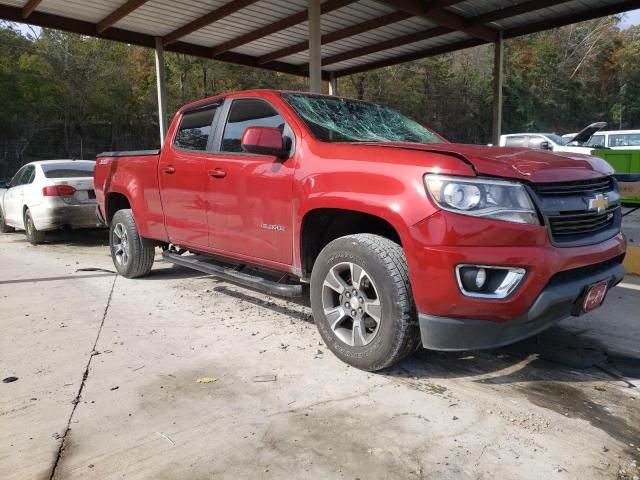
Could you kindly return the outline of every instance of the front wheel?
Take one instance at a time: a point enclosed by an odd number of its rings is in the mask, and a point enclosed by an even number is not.
[[[45,232],[37,230],[33,221],[32,216],[29,210],[27,209],[24,214],[24,222],[26,237],[31,244],[36,245],[43,243],[45,240]]]
[[[109,240],[112,259],[115,267],[119,274],[127,278],[137,278],[148,274],[153,266],[155,253],[155,248],[153,243],[139,235],[131,209],[118,210],[113,217],[110,226]]]
[[[357,368],[368,371],[377,371],[393,365],[415,350],[420,341],[417,317],[411,291],[405,255],[401,246],[383,237],[370,234],[357,234],[338,238],[327,245],[320,253],[314,265],[311,278],[311,304],[316,324],[328,348],[343,361]]]

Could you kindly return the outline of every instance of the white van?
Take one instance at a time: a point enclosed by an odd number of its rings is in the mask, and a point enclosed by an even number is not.
[[[595,148],[606,148],[623,150],[640,149],[640,130],[618,130],[616,131],[600,131],[595,134],[585,143],[580,146]],[[569,139],[575,137],[575,134],[568,134],[561,137],[564,139]]]

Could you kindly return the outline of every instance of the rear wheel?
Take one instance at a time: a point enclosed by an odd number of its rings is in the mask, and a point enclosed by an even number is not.
[[[24,222],[26,237],[31,244],[36,245],[43,243],[45,240],[45,232],[37,230],[34,224],[30,211],[27,209],[24,215]]]
[[[118,273],[127,278],[137,278],[148,274],[153,266],[155,253],[155,248],[152,242],[140,236],[131,210],[126,209],[117,211],[113,217],[110,226],[110,246],[112,259]]]
[[[342,237],[328,244],[320,253],[314,265],[311,280],[311,303],[315,320],[320,333],[329,349],[342,360],[355,367],[369,371],[381,370],[396,363],[415,350],[420,342],[417,318],[410,286],[405,256],[401,246],[383,237],[370,234],[359,234]]]
[[[0,208],[0,233],[10,233],[14,231],[14,228],[7,225],[5,221],[4,214]]]

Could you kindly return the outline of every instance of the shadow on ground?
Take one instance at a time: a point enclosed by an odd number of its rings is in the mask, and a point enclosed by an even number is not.
[[[58,245],[81,246],[85,247],[100,246],[108,247],[108,230],[103,228],[104,229],[80,229],[76,230],[68,229],[59,230],[46,233],[45,240],[46,244]]]

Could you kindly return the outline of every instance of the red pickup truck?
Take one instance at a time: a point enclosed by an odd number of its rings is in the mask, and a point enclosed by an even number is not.
[[[111,255],[119,274],[129,278],[144,276],[152,267],[156,247],[161,247],[165,259],[259,290],[286,296],[302,295],[308,285],[314,318],[325,343],[339,358],[358,368],[374,371],[390,366],[421,346],[439,350],[480,349],[506,345],[537,333],[569,315],[579,315],[601,305],[608,290],[623,278],[624,238],[621,232],[620,197],[611,166],[597,157],[522,149],[453,144],[392,109],[352,99],[301,93],[255,90],[208,98],[181,108],[170,125],[162,151],[110,152],[99,155],[94,180],[100,217],[110,226]]]

